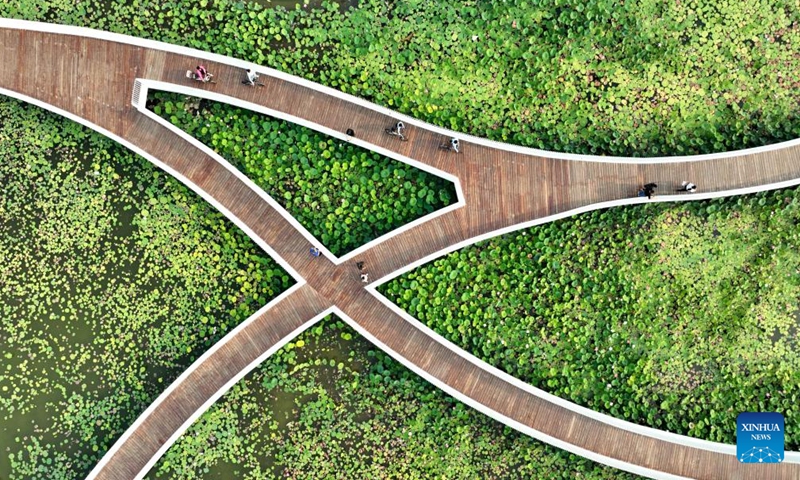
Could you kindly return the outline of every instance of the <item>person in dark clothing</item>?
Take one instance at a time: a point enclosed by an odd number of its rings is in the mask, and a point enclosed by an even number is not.
[[[643,188],[645,195],[649,198],[647,199],[651,199],[654,194],[657,187],[657,184],[653,183],[648,183],[643,186]]]

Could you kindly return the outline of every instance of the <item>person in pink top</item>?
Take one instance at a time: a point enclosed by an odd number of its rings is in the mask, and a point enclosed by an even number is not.
[[[197,66],[195,72],[197,80],[201,81],[205,81],[206,77],[208,73],[207,69],[204,66],[201,65]]]

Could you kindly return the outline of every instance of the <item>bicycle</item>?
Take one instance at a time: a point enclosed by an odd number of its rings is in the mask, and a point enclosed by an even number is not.
[[[402,141],[407,141],[407,139],[402,133],[405,128],[404,122],[397,122],[394,128],[386,128],[385,133],[389,135],[396,136]]]
[[[246,77],[241,83],[248,86],[258,86],[263,87],[266,86],[262,83],[257,81],[259,75],[253,71],[247,68],[246,73]]]
[[[198,82],[215,84],[217,83],[213,78],[213,74],[209,73],[206,73],[205,77],[201,78],[197,75],[197,73],[191,70],[186,70],[186,77]]]
[[[460,153],[459,148],[460,143],[458,139],[454,138],[451,138],[449,143],[440,144],[438,148],[441,150],[450,151],[452,151],[456,153]]]

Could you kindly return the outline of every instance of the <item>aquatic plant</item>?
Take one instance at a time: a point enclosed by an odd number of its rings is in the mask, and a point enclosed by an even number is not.
[[[196,479],[213,478],[220,473],[238,478],[292,478],[315,479],[340,478],[420,478],[629,479],[635,477],[547,446],[499,424],[441,392],[366,341],[332,315],[293,340],[238,383],[195,422],[164,455],[145,478],[152,480],[167,478]]]
[[[87,26],[166,41],[245,59],[303,76],[436,124],[488,138],[561,151],[642,156],[714,152],[754,146],[800,137],[800,83],[800,8],[795,1],[749,0],[740,2],[632,0],[621,3],[608,0],[509,0],[501,1],[453,0],[361,0],[356,9],[340,9],[336,3],[324,2],[322,8],[266,9],[259,4],[233,0],[107,2],[100,0],[18,0],[0,5],[0,15]]]
[[[0,354],[0,443],[6,448],[0,459],[0,475],[13,479],[82,479],[105,451],[151,401],[197,357],[235,325],[292,284],[291,278],[241,231],[179,182],[112,142],[65,119],[6,98],[0,102],[0,178],[4,179],[0,195]]]
[[[452,203],[456,197],[453,183],[413,167],[294,124],[224,104],[207,102],[175,94],[157,93],[151,103],[154,111],[213,149],[240,170],[276,200],[330,250],[337,255],[342,255],[398,227]]]
[[[509,234],[464,248],[406,274],[381,287],[385,295],[445,337],[506,372],[559,396],[634,422],[710,440],[735,443],[736,416],[743,411],[779,411],[786,417],[786,446],[796,450],[800,444],[797,404],[800,386],[800,188],[732,198],[674,205],[654,204],[597,211]]]
[[[356,10],[344,11],[330,2],[322,8],[272,9],[232,0],[106,2],[99,0],[13,0],[0,4],[0,15],[88,26],[172,42],[247,59],[310,78],[443,126],[500,140],[563,151],[639,155],[699,153],[760,145],[800,136],[798,76],[800,21],[796,2],[756,0],[742,2],[570,1],[509,0],[504,2],[402,1],[363,0]],[[745,231],[758,230],[756,254],[730,240],[717,252],[706,237],[667,235],[676,224],[681,232],[708,232],[734,210],[712,201],[690,215],[643,208],[657,219],[635,218],[629,209],[580,217],[572,238],[563,236],[558,223],[513,241],[516,251],[502,241],[464,250],[445,260],[447,283],[435,265],[425,267],[438,281],[414,277],[410,292],[388,292],[430,323],[441,312],[441,330],[487,360],[548,389],[613,414],[703,437],[730,441],[730,433],[717,429],[737,410],[755,405],[737,398],[763,394],[757,405],[796,414],[796,328],[787,321],[796,305],[796,286],[782,276],[793,273],[791,255],[764,264],[786,248],[767,249],[770,228],[792,231],[792,223],[774,227],[768,209],[758,209],[759,223],[739,225]],[[180,296],[178,273],[192,272],[190,260],[177,261],[151,248],[146,258],[127,255],[132,248],[140,255],[152,244],[171,249],[165,237],[181,237],[180,211],[208,219],[204,204],[145,189],[173,185],[165,176],[136,179],[128,189],[146,196],[111,223],[107,198],[118,192],[104,185],[113,174],[103,154],[73,176],[42,161],[49,153],[78,158],[87,136],[80,128],[68,135],[35,116],[3,137],[3,156],[22,155],[13,177],[2,177],[8,197],[0,205],[3,233],[16,232],[15,244],[5,243],[2,284],[9,296],[3,300],[3,344],[12,335],[23,354],[0,357],[8,371],[0,380],[4,409],[3,436],[19,428],[19,440],[8,440],[21,478],[68,478],[92,464],[168,377],[145,369],[148,380],[135,379],[143,364],[109,367],[114,375],[101,380],[67,370],[52,370],[66,380],[42,380],[53,357],[71,369],[135,351],[144,340],[112,331],[103,357],[69,339],[54,347],[54,339],[88,336],[48,332],[16,311],[27,297],[26,311],[47,317],[50,330],[91,308],[104,319],[112,306],[129,309],[134,330],[173,305],[186,324],[160,330],[170,340],[148,337],[154,352],[165,350],[164,368],[174,373],[226,327],[287,283],[285,275],[224,243],[238,236],[220,219],[187,229],[213,251],[194,244],[202,276],[185,281],[194,292],[239,290],[238,277],[208,278],[204,273],[244,270],[270,284],[259,293],[247,288],[238,309],[236,293]],[[33,412],[31,401],[57,395],[70,409],[53,440],[42,429],[59,428],[20,421],[20,411]],[[457,295],[448,283],[459,285],[484,252],[492,261],[521,260],[513,279],[487,267]],[[16,196],[43,209],[36,222],[18,223],[10,213]],[[87,393],[101,381],[122,384],[131,397],[101,401]],[[60,197],[32,201],[26,175],[52,187]],[[653,260],[661,243],[645,236],[666,228],[667,270]],[[688,308],[746,314],[742,317],[697,318]],[[126,224],[143,234],[119,247],[107,238],[123,238]],[[671,275],[680,280],[675,290],[685,297],[658,296]],[[28,288],[22,268],[41,269],[40,283]],[[132,288],[126,270],[148,276],[150,283]],[[627,237],[643,254],[625,253],[618,236]],[[429,292],[437,292],[451,300],[432,310]],[[732,290],[754,287],[760,296],[730,297]],[[88,277],[114,283],[115,290],[91,286]],[[573,370],[578,358],[588,366],[583,379]],[[783,209],[768,193],[756,201]],[[702,280],[676,275],[674,271],[698,271]],[[70,188],[101,195],[89,202]],[[74,290],[88,301],[66,305]],[[562,244],[579,253],[574,258],[561,255]],[[101,149],[118,158],[123,154],[107,143]],[[732,351],[745,356],[741,363],[724,357]],[[99,179],[78,181],[85,172],[97,172]],[[743,361],[753,361],[757,370],[742,370]],[[46,262],[44,254],[66,257],[55,262]],[[797,445],[797,433],[789,430],[787,439]],[[80,263],[87,257],[97,263],[89,267]],[[797,240],[783,236],[783,246]]]

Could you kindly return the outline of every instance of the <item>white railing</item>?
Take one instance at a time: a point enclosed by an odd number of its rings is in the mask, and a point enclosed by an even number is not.
[[[134,83],[132,94],[132,98],[131,102],[133,107],[138,109],[146,107],[144,103],[140,103],[140,99],[142,87],[141,81],[137,79]],[[146,97],[145,102],[146,104]]]
[[[605,157],[556,153],[501,143],[462,135],[397,113],[366,101],[292,75],[255,65],[244,61],[165,43],[83,28],[7,19],[0,19],[0,28],[12,28],[80,36],[118,42],[204,58],[222,63],[249,68],[338,97],[364,107],[449,136],[458,136],[471,142],[509,151],[538,156],[583,161],[651,164],[687,161],[699,161],[765,152],[800,145],[800,139],[762,147],[733,152],[683,157],[637,158]],[[730,454],[734,451],[733,446],[688,437],[637,425],[582,407],[533,387],[492,367],[452,344],[391,303],[376,291],[377,286],[421,264],[482,239],[594,209],[626,204],[641,203],[641,199],[624,199],[584,207],[560,214],[508,227],[473,238],[448,247],[389,274],[370,286],[368,290],[406,320],[459,355],[486,371],[531,393],[580,414],[629,431],[696,448]],[[677,478],[669,475],[606,458],[552,438],[516,423],[464,396],[436,379],[386,347],[337,308],[333,308],[309,321],[303,329],[331,311],[335,312],[360,333],[427,380],[464,402],[508,425],[541,440],[608,465],[657,478]],[[274,251],[222,206],[192,184],[184,177],[123,139],[78,117],[31,98],[1,89],[0,93],[20,99],[55,112],[88,126],[130,148],[181,180],[230,218],[286,269],[298,282],[292,291],[306,282]],[[710,198],[792,186],[798,183],[798,179],[769,185],[691,196],[692,199]],[[139,79],[135,81],[131,101],[134,108],[145,111],[146,90]],[[800,463],[800,452],[786,452],[786,463]],[[659,197],[660,201],[677,201],[677,197]],[[302,329],[298,330],[278,343],[283,344]],[[375,244],[358,248],[359,253]],[[337,259],[331,255],[336,263],[341,263],[345,258]],[[205,409],[200,409],[193,417],[199,416]],[[221,395],[221,390],[206,406]],[[285,211],[279,210],[282,215],[289,216]],[[265,309],[275,305],[273,300]],[[104,458],[110,457],[113,447]],[[397,230],[388,236],[397,235]]]

